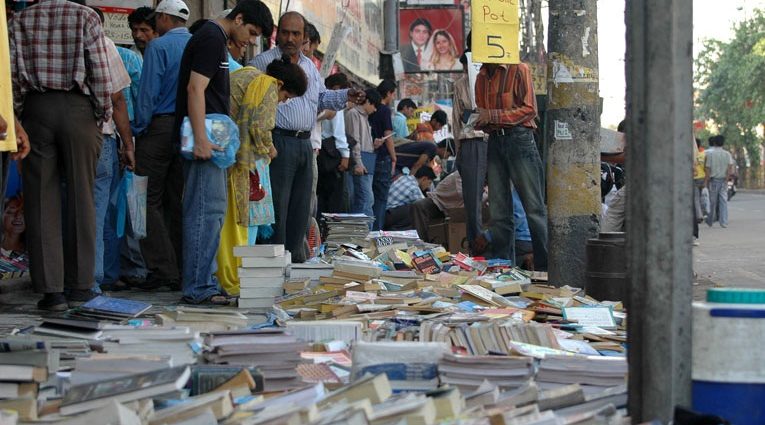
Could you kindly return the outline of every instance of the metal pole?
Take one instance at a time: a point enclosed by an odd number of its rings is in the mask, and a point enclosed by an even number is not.
[[[387,53],[392,53],[398,51],[399,45],[398,41],[399,27],[399,0],[385,0],[383,6],[384,20],[384,51]]]

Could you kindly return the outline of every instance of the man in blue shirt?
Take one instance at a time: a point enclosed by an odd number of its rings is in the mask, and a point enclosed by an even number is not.
[[[319,109],[342,110],[349,99],[361,104],[365,100],[364,92],[356,89],[327,90],[323,81],[314,63],[301,52],[304,39],[305,18],[297,12],[291,11],[281,15],[277,31],[277,46],[256,56],[250,64],[265,72],[267,65],[286,54],[303,69],[308,79],[308,90],[304,95],[279,104],[277,109],[276,126],[273,131],[273,142],[278,154],[270,164],[271,181],[281,183],[272,187],[276,220],[272,242],[276,244],[283,244],[292,254],[292,261],[296,263],[304,263],[306,255],[304,242],[309,220],[312,194],[312,163],[315,159],[310,141],[310,137]]]
[[[411,133],[408,128],[407,124],[407,120],[412,117],[417,107],[416,103],[409,98],[400,100],[397,106],[397,111],[394,116],[392,121],[393,127],[393,131],[396,137],[401,138],[407,138]]]
[[[394,149],[393,136],[392,114],[389,106],[392,102],[396,89],[396,81],[385,79],[378,85],[377,90],[383,100],[376,112],[369,116],[369,120],[376,154],[376,164],[373,179],[373,190],[374,200],[373,211],[376,218],[372,230],[382,230],[385,222],[389,190],[391,184],[392,170],[396,165],[396,153]]]
[[[155,10],[156,28],[161,37],[151,41],[145,51],[141,80],[133,127],[133,132],[137,135],[136,150],[136,174],[148,177],[146,225],[148,235],[139,242],[149,275],[144,283],[135,285],[143,289],[156,289],[163,286],[170,286],[172,290],[179,288],[182,235],[182,220],[183,164],[177,147],[173,143],[173,130],[175,121],[176,99],[181,56],[191,35],[185,27],[189,14],[189,7],[182,0],[163,0]]]

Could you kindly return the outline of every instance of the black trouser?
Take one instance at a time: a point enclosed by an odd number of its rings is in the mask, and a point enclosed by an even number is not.
[[[345,173],[337,171],[329,172],[323,172],[319,170],[316,192],[317,198],[317,217],[324,213],[339,213],[346,212],[343,196],[344,192],[345,177]]]
[[[146,230],[148,235],[139,241],[150,280],[180,280],[182,252],[182,199],[184,183],[183,162],[177,145],[173,142],[174,116],[155,116],[145,133],[136,140],[136,174],[148,177]]]
[[[412,222],[420,237],[424,242],[430,242],[429,227],[432,219],[445,217],[444,213],[442,212],[431,198],[423,198],[410,205],[410,211]]]
[[[31,279],[36,293],[61,293],[65,289],[87,290],[93,288],[95,265],[95,213],[93,191],[96,167],[102,144],[103,137],[94,115],[94,109],[88,96],[70,92],[53,91],[44,93],[31,93],[27,95],[21,121],[30,138],[31,152],[23,161],[22,174],[24,189],[27,245],[29,254]],[[67,192],[63,196],[66,203],[62,203],[62,188]],[[62,180],[68,184],[62,186]]]
[[[386,211],[386,217],[384,225],[384,230],[408,230],[414,228],[411,219],[411,205],[404,205]]]

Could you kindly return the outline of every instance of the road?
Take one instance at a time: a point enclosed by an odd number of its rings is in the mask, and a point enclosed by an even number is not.
[[[694,258],[694,270],[700,283],[695,289],[693,297],[699,299],[699,292],[703,293],[704,288],[716,284],[720,286],[733,286],[765,289],[765,243],[763,239],[765,232],[765,192],[739,192],[729,203],[729,227],[721,228],[717,223],[710,229],[704,222],[700,226],[700,245],[693,248]]]

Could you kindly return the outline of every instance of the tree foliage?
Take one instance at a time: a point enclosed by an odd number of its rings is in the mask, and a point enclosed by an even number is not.
[[[713,121],[720,131],[726,138],[726,143],[740,148],[744,146],[752,159],[759,160],[759,146],[763,140],[758,136],[757,128],[765,123],[765,44],[765,12],[756,9],[752,17],[735,25],[733,38],[728,42],[713,40],[705,40],[703,48],[696,60],[695,84],[697,91],[695,110],[696,119]]]

